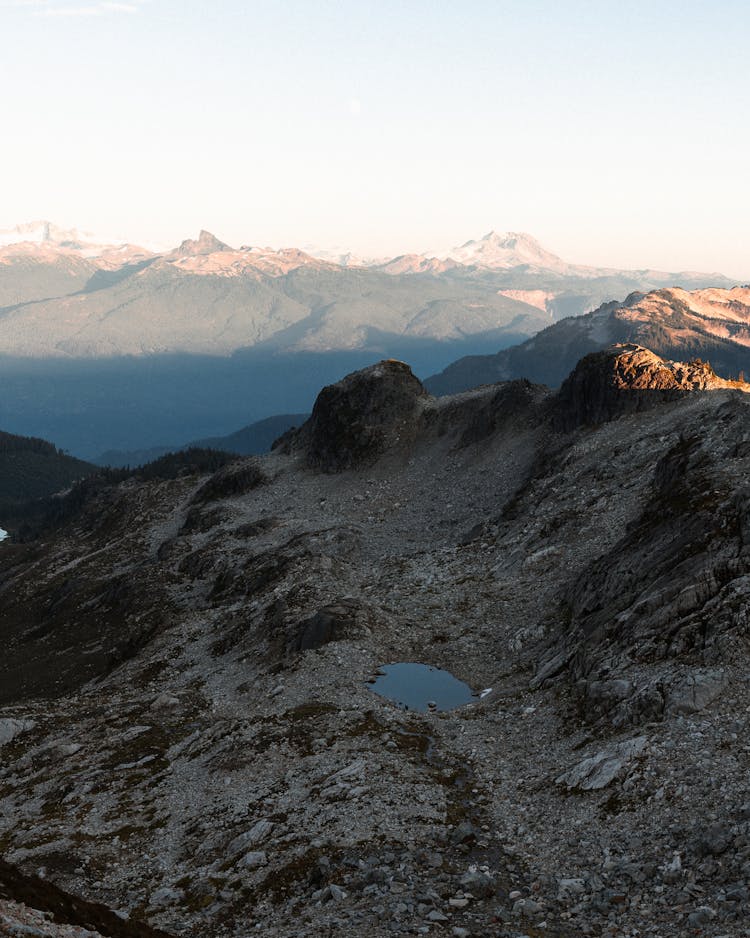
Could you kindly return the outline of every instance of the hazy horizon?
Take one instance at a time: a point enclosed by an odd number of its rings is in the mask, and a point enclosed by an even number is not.
[[[364,251],[359,251],[346,244],[313,244],[309,242],[297,243],[287,240],[273,245],[261,240],[252,244],[246,238],[232,242],[214,230],[209,232],[234,250],[244,247],[269,248],[273,250],[294,249],[321,253],[342,254],[349,253],[367,263],[396,257],[400,254],[422,254],[440,256],[448,254],[451,249],[459,248],[472,241],[479,241],[491,234],[528,235],[535,237],[532,232],[510,232],[496,227],[489,231],[454,243],[441,245],[437,251],[418,247],[407,248],[400,251],[386,251],[379,255],[371,255]],[[155,243],[145,231],[139,236],[127,238],[110,231],[92,231],[89,226],[76,224],[69,218],[68,223],[60,224],[54,219],[44,218],[20,221],[0,220],[0,232],[31,224],[47,223],[66,231],[76,230],[79,234],[88,236],[96,243],[125,242],[148,249],[155,253],[169,252],[177,248],[184,240],[197,239],[201,231],[190,232],[170,243]],[[588,260],[580,258],[574,260],[561,256],[562,260],[575,264],[588,265]],[[601,269],[629,269],[621,264],[601,265]],[[559,254],[555,246],[540,242],[541,246],[554,254]],[[640,267],[631,269],[658,269],[658,265],[644,263]],[[724,270],[703,271],[708,274],[714,273],[730,276]],[[675,268],[674,273],[689,272],[694,268]],[[735,280],[743,280],[743,276],[733,276]]]
[[[738,2],[634,4],[471,1],[460,9],[417,0],[403,5],[291,1],[283,6],[230,0],[216,6],[171,0],[0,0],[6,68],[14,87],[0,105],[6,140],[2,225],[42,219],[103,234],[173,245],[205,228],[231,244],[340,247],[368,256],[439,252],[494,230],[527,232],[567,261],[604,267],[715,271],[750,280],[750,191],[744,179],[750,132],[742,116],[750,87],[750,65],[739,40],[750,28],[750,8]]]

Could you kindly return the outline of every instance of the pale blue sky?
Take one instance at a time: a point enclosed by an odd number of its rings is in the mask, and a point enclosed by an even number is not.
[[[535,0],[401,2],[129,0],[0,0],[0,52],[2,56],[0,226],[43,216],[61,224],[173,244],[205,227],[231,243],[344,245],[368,255],[443,249],[494,229],[528,231],[566,259],[587,263],[719,270],[750,280],[750,123],[747,118],[750,89],[750,6],[747,2]]]

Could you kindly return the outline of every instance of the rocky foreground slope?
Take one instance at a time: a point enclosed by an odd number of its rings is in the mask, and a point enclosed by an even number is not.
[[[0,701],[0,895],[52,912],[69,927],[92,926],[126,936],[362,935],[599,936],[745,935],[750,903],[748,596],[750,592],[750,385],[719,380],[705,366],[667,364],[641,348],[625,347],[584,360],[559,393],[519,380],[436,401],[400,362],[384,362],[322,392],[309,423],[284,438],[270,457],[233,462],[214,475],[99,487],[72,520],[31,544],[2,547]],[[380,664],[416,660],[445,667],[488,695],[452,712],[420,713],[401,710],[372,693],[368,681]],[[83,905],[61,906],[58,890],[96,904],[98,918]]]

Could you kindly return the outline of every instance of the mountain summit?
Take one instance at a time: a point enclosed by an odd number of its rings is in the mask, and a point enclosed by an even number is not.
[[[445,256],[445,260],[451,260],[464,265],[503,270],[524,266],[564,273],[572,271],[572,266],[547,250],[531,235],[521,232],[497,232],[493,230],[478,240],[470,240],[459,247],[451,249]]]
[[[648,349],[633,343],[621,343],[583,357],[561,386],[558,397],[558,414],[555,422],[558,429],[571,430],[581,426],[603,423],[623,414],[645,410],[657,404],[677,399],[693,391],[738,390],[746,393],[750,392],[750,385],[740,380],[729,380],[719,377],[708,363],[698,359],[688,362],[672,361],[661,357]]]
[[[200,255],[208,255],[216,252],[227,251],[232,251],[231,247],[218,239],[215,235],[205,230],[201,230],[197,240],[191,239],[184,240],[177,249],[173,252],[175,256],[182,257],[186,257]]]
[[[675,274],[656,271],[615,271],[572,265],[546,250],[528,233],[491,231],[480,240],[467,242],[442,259],[414,253],[369,266],[346,266],[317,258],[295,247],[229,246],[206,229],[168,253],[122,243],[94,243],[89,236],[42,221],[0,232],[0,309],[13,307],[13,314],[0,317],[0,352],[13,356],[93,358],[174,353],[223,355],[258,346],[320,352],[368,348],[400,358],[411,354],[404,344],[440,343],[440,367],[445,363],[445,342],[461,343],[457,353],[492,351],[532,335],[563,316],[578,315],[628,295],[680,284],[685,287],[730,286],[720,275]],[[610,341],[632,338],[613,335]]]

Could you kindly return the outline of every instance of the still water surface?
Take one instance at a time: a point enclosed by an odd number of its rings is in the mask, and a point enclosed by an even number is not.
[[[371,689],[377,694],[393,701],[402,709],[426,712],[430,710],[449,710],[476,700],[477,696],[468,685],[456,678],[448,672],[432,666],[418,663],[396,663],[380,667],[376,680],[371,685]]]

